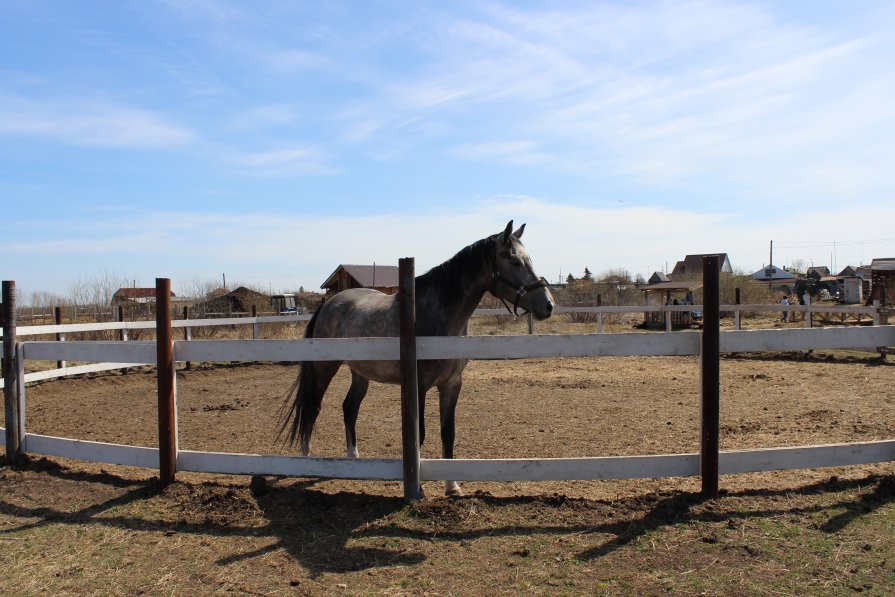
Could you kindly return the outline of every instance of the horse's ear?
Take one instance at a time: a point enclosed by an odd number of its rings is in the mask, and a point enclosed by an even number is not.
[[[498,243],[509,244],[512,233],[513,220],[510,220],[507,225],[505,229],[498,238]]]
[[[512,235],[518,239],[521,238],[525,228],[525,224],[523,223],[518,230],[516,230]]]

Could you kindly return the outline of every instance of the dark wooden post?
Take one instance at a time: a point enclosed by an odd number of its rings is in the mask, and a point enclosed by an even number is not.
[[[401,388],[402,437],[404,500],[409,501],[420,499],[420,465],[418,379],[417,375],[415,289],[415,258],[401,258],[399,262],[399,313],[400,359],[402,380]]]
[[[123,323],[125,319],[124,316],[124,305],[122,304],[117,307],[117,319],[119,323]],[[128,334],[126,329],[123,326],[119,331],[119,341],[128,341]]]
[[[738,308],[735,314],[735,330],[741,330],[741,312]],[[735,305],[741,305],[741,288],[737,287],[735,289]]]
[[[720,276],[719,259],[717,255],[703,257],[703,327],[701,347],[701,420],[700,471],[702,479],[702,495],[706,498],[717,498],[719,489],[719,457],[720,381],[719,371],[720,353]]]
[[[257,305],[252,304],[251,309],[251,317],[255,320],[252,325],[252,338],[256,340],[260,338],[260,325],[257,320]]]
[[[175,375],[173,356],[173,339],[171,321],[170,278],[156,278],[156,333],[157,355],[158,406],[159,451],[160,484],[163,488],[174,481],[176,468],[177,436],[174,387]]]
[[[887,281],[885,277],[879,278],[880,286],[880,306],[881,308],[879,312],[880,325],[888,325],[890,309],[888,307],[888,296]]]
[[[191,329],[188,325],[183,328],[183,335],[185,341],[191,341]],[[185,305],[183,308],[183,319],[188,321],[189,317],[189,306]],[[191,368],[191,362],[187,361],[185,364],[185,369],[189,371]]]
[[[2,312],[0,312],[0,322],[3,330],[2,373],[4,384],[5,423],[5,439],[6,459],[8,463],[13,463],[22,457],[21,416],[18,393],[17,367],[15,362],[16,344],[16,287],[14,281],[2,281]]]
[[[58,306],[54,306],[54,322],[57,326],[62,324],[62,309]],[[65,337],[64,333],[58,332],[56,334],[56,341],[64,341]],[[66,367],[66,362],[63,360],[57,360],[57,368],[62,368]]]

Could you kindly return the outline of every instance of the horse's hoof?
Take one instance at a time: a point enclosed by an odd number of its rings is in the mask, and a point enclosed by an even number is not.
[[[464,492],[458,483],[453,482],[446,485],[445,495],[451,497],[456,497],[463,496]]]
[[[260,497],[266,495],[269,491],[266,478],[262,475],[253,475],[249,486],[251,494],[255,497]]]

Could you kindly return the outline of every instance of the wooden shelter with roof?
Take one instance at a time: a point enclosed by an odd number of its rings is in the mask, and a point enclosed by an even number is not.
[[[644,293],[645,305],[686,305],[695,303],[694,293],[702,290],[703,284],[701,280],[669,281],[661,281],[664,276],[657,271],[650,279],[650,284],[637,286]],[[689,311],[671,311],[672,327],[684,328],[699,324],[700,316]],[[643,327],[664,327],[666,324],[665,313],[652,311],[645,311],[644,316]],[[651,282],[655,279],[660,281]]]
[[[374,289],[387,294],[395,294],[398,290],[398,266],[340,264],[321,286],[325,291],[326,297],[330,297],[344,290],[352,288],[367,288]]]
[[[883,258],[873,259],[870,266],[871,276],[871,286],[867,301],[869,306],[875,300],[879,300],[882,306],[892,306],[895,302],[895,257],[891,258]]]

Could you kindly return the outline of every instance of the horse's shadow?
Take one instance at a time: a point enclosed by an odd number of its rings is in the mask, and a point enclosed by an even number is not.
[[[328,492],[318,479],[302,479],[240,485],[212,482],[174,484],[179,487],[160,491],[156,479],[132,481],[107,473],[91,474],[45,465],[37,470],[51,478],[87,484],[84,493],[99,496],[90,503],[74,508],[20,505],[15,499],[0,499],[0,514],[21,524],[8,524],[0,536],[30,528],[56,524],[103,525],[125,529],[235,538],[243,537],[262,538],[265,547],[221,557],[216,563],[222,566],[252,559],[282,549],[314,578],[325,573],[342,573],[384,567],[416,565],[426,560],[424,545],[436,538],[444,542],[470,542],[483,537],[510,537],[578,533],[595,538],[595,543],[575,556],[581,560],[597,560],[663,527],[689,522],[745,521],[788,514],[828,512],[830,517],[817,528],[832,534],[895,500],[895,475],[873,476],[852,480],[832,479],[794,489],[741,491],[725,494],[731,498],[760,498],[756,508],[742,510],[742,505],[718,500],[707,507],[698,494],[679,491],[640,495],[613,501],[585,500],[543,495],[500,497],[481,492],[462,498],[436,498],[405,506],[400,498],[350,491]],[[498,513],[520,506],[534,509],[537,515],[496,526],[475,524],[475,513],[483,507]],[[191,513],[191,518],[170,519],[143,515],[140,508],[118,508],[151,499]],[[862,488],[819,507],[814,501],[804,506],[780,506],[772,497],[836,493]],[[243,517],[214,516],[214,510],[233,512],[247,507],[260,516],[261,524],[250,523]],[[563,507],[589,511],[586,516],[562,516]]]

